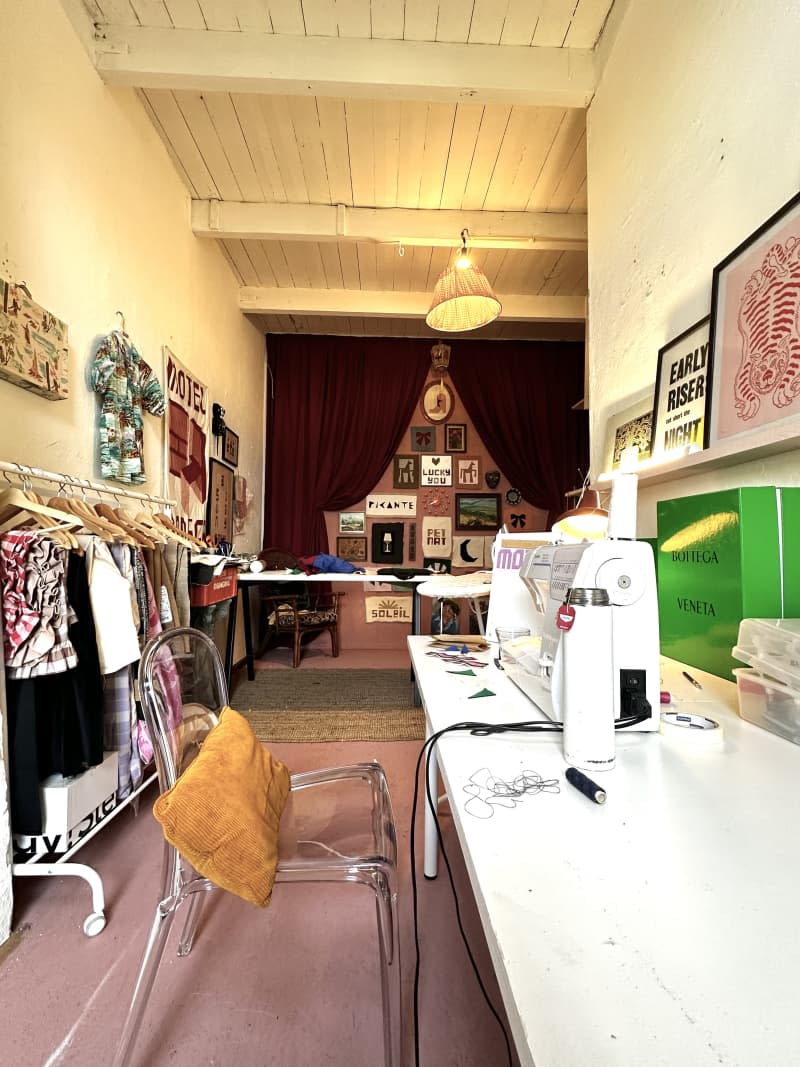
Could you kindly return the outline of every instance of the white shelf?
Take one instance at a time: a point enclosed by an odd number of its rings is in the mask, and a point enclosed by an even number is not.
[[[717,444],[712,448],[648,465],[647,461],[638,466],[639,485],[657,484],[683,477],[741,464],[753,459],[759,459],[791,451],[800,448],[800,416],[795,416],[783,423],[757,431],[745,438],[738,438]],[[601,484],[609,484],[613,475],[605,471],[595,480]]]

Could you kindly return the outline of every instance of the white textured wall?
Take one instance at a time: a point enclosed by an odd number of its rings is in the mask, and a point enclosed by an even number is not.
[[[210,389],[211,399],[226,407],[228,422],[240,434],[240,466],[256,496],[244,537],[237,539],[237,548],[260,548],[263,442],[264,341],[237,309],[235,281],[219,250],[190,234],[188,196],[134,92],[104,88],[55,0],[0,0],[0,275],[27,282],[36,300],[69,324],[71,399],[52,403],[0,380],[0,457],[73,474],[98,477],[95,456],[96,397],[84,383],[93,338],[115,325],[114,310],[124,310],[128,329],[144,359],[161,372],[161,345],[166,344]],[[145,414],[145,454],[150,492],[162,492],[164,421]],[[8,844],[5,776],[0,762],[0,943],[9,930],[10,882],[3,860]]]
[[[628,396],[655,382],[658,348],[710,311],[712,268],[800,188],[800,5],[794,0],[634,0],[630,3],[588,116],[589,316],[590,388],[593,474],[599,473],[607,415]],[[639,533],[655,535],[655,501],[730,486],[753,484],[800,484],[800,453],[796,452],[640,488]]]

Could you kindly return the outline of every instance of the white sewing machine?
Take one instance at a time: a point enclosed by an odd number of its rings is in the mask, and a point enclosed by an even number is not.
[[[509,677],[553,721],[562,721],[563,676],[561,650],[562,631],[556,627],[556,615],[571,587],[596,587],[608,590],[612,615],[614,698],[614,718],[629,713],[637,692],[644,692],[650,707],[649,718],[631,729],[658,730],[660,711],[660,675],[658,613],[653,552],[646,542],[610,539],[599,542],[543,546],[528,552],[520,571],[520,578],[529,591],[533,603],[532,636],[514,640],[502,649],[502,664]],[[581,666],[588,672],[606,670],[609,664],[590,661]]]

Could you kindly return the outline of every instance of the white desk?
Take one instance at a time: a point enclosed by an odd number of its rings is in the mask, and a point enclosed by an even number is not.
[[[339,573],[299,574],[282,571],[264,571],[256,573],[248,571],[239,572],[238,588],[241,593],[245,643],[245,657],[248,681],[255,678],[254,659],[249,593],[252,586],[264,583],[288,583],[369,584],[408,586],[415,591],[416,585],[430,579],[431,575],[423,575],[405,579],[375,573],[376,567],[364,573]],[[228,619],[227,647],[232,651],[235,637],[236,615],[234,604]],[[419,615],[418,598],[415,593],[412,599],[412,633],[419,634]],[[226,680],[230,687],[230,669]]]
[[[797,920],[800,887],[800,748],[737,718],[734,687],[692,668],[704,691],[693,690],[672,661],[663,661],[663,686],[685,700],[680,707],[710,715],[724,724],[725,747],[704,752],[663,735],[632,734],[618,738],[616,770],[594,776],[609,792],[605,806],[594,805],[563,780],[565,766],[558,738],[515,735],[479,739],[459,734],[441,738],[438,749],[439,763],[521,1063],[541,1067],[707,1067],[782,1067],[800,1062],[800,1025],[797,1021],[797,976],[800,971],[800,925]],[[528,700],[492,665],[481,679],[466,680],[445,673],[454,666],[426,656],[427,638],[408,638],[431,733],[459,719],[510,720],[533,717]],[[499,810],[483,822],[464,811],[463,784],[482,766],[509,780],[525,768],[562,780],[561,794],[527,796],[515,810]],[[466,700],[485,681],[497,697]]]

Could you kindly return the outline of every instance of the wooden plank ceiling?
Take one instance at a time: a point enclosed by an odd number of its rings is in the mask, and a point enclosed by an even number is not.
[[[217,242],[240,286],[240,307],[267,331],[433,337],[423,321],[437,277],[451,260],[462,229],[468,228],[474,261],[484,270],[505,308],[499,320],[476,333],[492,337],[582,337],[586,293],[586,111],[597,79],[597,48],[614,0],[61,0],[104,81],[135,87],[192,198],[192,225],[197,236]]]

